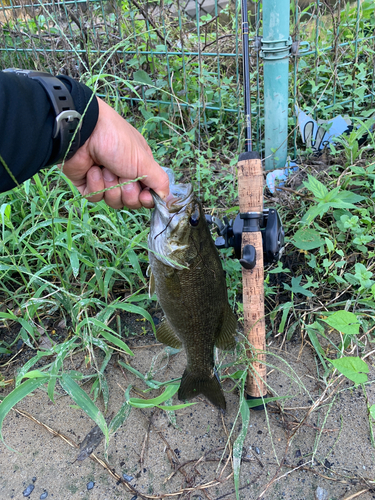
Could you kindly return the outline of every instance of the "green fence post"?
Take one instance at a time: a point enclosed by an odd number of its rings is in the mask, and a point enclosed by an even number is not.
[[[263,35],[261,56],[264,62],[264,90],[265,134],[265,170],[270,170],[284,167],[287,159],[288,115],[288,76],[290,47],[292,42],[289,32],[290,0],[263,0]]]

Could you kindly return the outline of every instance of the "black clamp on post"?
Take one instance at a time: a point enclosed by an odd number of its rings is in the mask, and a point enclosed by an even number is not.
[[[249,212],[247,213],[240,213],[240,218],[243,221],[242,232],[260,232],[260,221],[263,214],[256,212]],[[243,268],[250,270],[254,268],[256,264],[256,251],[253,245],[245,245],[242,251],[242,256],[239,260]]]

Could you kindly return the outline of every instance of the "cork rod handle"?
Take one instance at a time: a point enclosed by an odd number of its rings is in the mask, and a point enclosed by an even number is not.
[[[264,272],[262,236],[260,231],[242,233],[242,252],[245,245],[252,245],[256,252],[256,263],[253,269],[242,269],[243,286],[244,332],[248,339],[250,346],[248,354],[252,360],[247,379],[247,393],[252,397],[258,398],[267,394],[266,386],[265,325],[264,300]],[[261,161],[257,153],[248,152],[240,155],[238,166],[239,201],[241,213],[253,212],[263,214],[263,171]]]

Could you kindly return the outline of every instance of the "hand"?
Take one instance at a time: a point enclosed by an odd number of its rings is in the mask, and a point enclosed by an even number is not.
[[[152,188],[163,200],[169,195],[169,182],[167,174],[154,160],[151,150],[143,136],[114,110],[98,97],[99,111],[98,121],[91,136],[72,158],[63,164],[63,172],[73,183],[83,196],[145,175],[145,179],[95,195],[88,197],[89,201],[97,202],[103,199],[112,208],[119,209],[124,206],[133,209],[142,207],[151,208],[155,205],[148,188]]]

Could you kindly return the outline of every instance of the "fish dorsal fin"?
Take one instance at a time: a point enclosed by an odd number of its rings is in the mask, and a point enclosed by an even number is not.
[[[181,349],[182,345],[181,341],[178,338],[171,327],[167,320],[164,320],[158,328],[156,332],[156,336],[157,340],[173,348]]]
[[[237,320],[233,312],[228,304],[227,304],[224,316],[224,321],[218,338],[215,343],[216,347],[226,350],[234,349],[236,343],[234,336],[236,332]]]
[[[149,297],[152,298],[152,297],[155,292],[155,279],[150,266],[149,267],[147,270],[146,274],[149,278]]]

